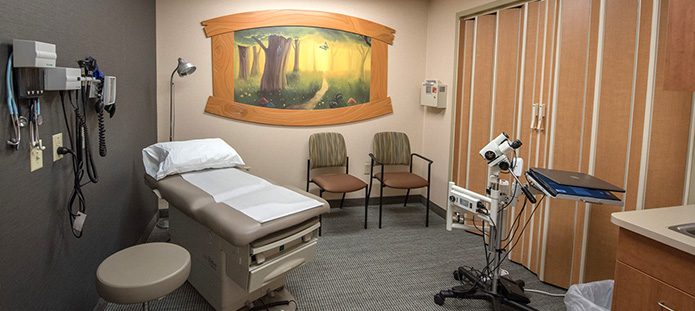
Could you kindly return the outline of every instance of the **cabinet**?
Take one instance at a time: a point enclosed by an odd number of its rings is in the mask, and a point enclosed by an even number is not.
[[[695,276],[695,256],[689,254],[660,243],[625,229],[620,229],[618,245],[618,255],[615,274],[615,282],[613,294],[612,310],[616,311],[631,310],[667,310],[664,306],[673,310],[695,310],[695,284],[691,281]]]
[[[613,278],[619,229],[609,221],[612,212],[683,204],[687,196],[684,191],[690,136],[693,93],[688,91],[670,91],[664,88],[666,44],[669,0],[545,0],[536,1],[475,16],[465,16],[460,22],[458,67],[451,177],[456,184],[482,194],[487,184],[487,167],[477,151],[504,130],[511,138],[520,138],[524,144],[516,153],[525,160],[525,167],[539,167],[588,173],[628,190],[623,196],[624,207],[594,205],[572,201],[546,198],[534,213],[527,205],[520,218],[527,226],[515,248],[510,251],[510,259],[527,267],[545,282],[565,288],[572,284]],[[519,213],[520,207],[508,209],[509,216]]]

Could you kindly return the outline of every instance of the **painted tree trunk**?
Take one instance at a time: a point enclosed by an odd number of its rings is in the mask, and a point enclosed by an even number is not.
[[[259,70],[260,54],[261,50],[256,46],[253,46],[253,59],[250,74],[251,76],[255,76],[259,74]]]
[[[287,60],[292,39],[277,35],[272,35],[268,37],[268,46],[266,47],[261,44],[265,54],[265,61],[263,74],[261,79],[260,90],[262,92],[276,91],[277,90],[283,89],[287,86],[286,71]],[[259,39],[253,38],[255,39],[260,43]]]
[[[239,66],[238,79],[243,80],[247,80],[249,76],[249,60],[248,53],[249,47],[240,45],[238,47],[239,62]]]
[[[294,52],[295,50],[294,57],[294,63],[293,72],[298,72],[299,70],[299,51],[300,43],[299,39],[295,39],[294,42]]]

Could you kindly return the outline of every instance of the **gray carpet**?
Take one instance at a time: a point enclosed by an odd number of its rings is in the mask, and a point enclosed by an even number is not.
[[[287,288],[295,297],[301,311],[402,310],[492,310],[488,301],[447,299],[442,307],[433,303],[433,294],[459,284],[451,275],[458,266],[466,265],[481,269],[484,265],[484,251],[481,237],[461,230],[445,231],[445,221],[434,213],[430,213],[430,227],[424,227],[424,205],[410,202],[408,208],[401,205],[389,205],[384,208],[383,229],[378,229],[378,207],[370,207],[369,220],[369,229],[363,230],[364,208],[359,206],[334,209],[323,217],[323,234],[319,240],[317,259],[288,274]],[[213,310],[188,282],[169,295],[150,304],[151,310]],[[524,279],[527,289],[537,289],[555,293],[563,293],[561,289],[540,282],[537,277],[520,265],[506,261],[502,266],[515,279]],[[563,299],[534,293],[526,293],[532,301],[530,305],[540,310],[565,310]],[[140,310],[140,306],[107,304],[106,310]],[[166,232],[155,230],[150,239],[154,241],[167,239]]]

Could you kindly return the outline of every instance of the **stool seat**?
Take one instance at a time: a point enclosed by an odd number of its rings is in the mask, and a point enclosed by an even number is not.
[[[179,245],[168,243],[146,243],[124,249],[106,258],[99,266],[96,273],[96,288],[99,295],[105,300],[113,303],[124,304],[143,303],[166,295],[181,286],[187,279],[190,272],[191,260],[189,252]]]

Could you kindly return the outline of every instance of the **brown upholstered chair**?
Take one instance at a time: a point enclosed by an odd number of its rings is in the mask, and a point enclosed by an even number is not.
[[[406,134],[401,132],[381,132],[374,135],[373,148],[373,153],[368,154],[371,158],[370,183],[368,194],[368,199],[371,194],[373,179],[377,179],[380,183],[379,218],[379,229],[382,225],[382,214],[383,188],[387,187],[399,189],[407,189],[404,206],[407,205],[408,197],[411,189],[427,187],[426,218],[426,227],[429,223],[430,182],[431,168],[433,161],[421,155],[410,152],[410,147],[409,140]],[[427,180],[418,175],[412,172],[412,162],[414,155],[428,162]],[[385,172],[383,168],[387,165],[409,165],[409,172]],[[381,166],[380,172],[374,174],[374,168],[375,164]],[[365,229],[367,226],[366,212],[365,214]]]
[[[367,184],[363,181],[352,175],[350,175],[348,170],[349,164],[344,138],[340,133],[315,133],[310,136],[309,141],[309,151],[310,155],[307,166],[307,176],[306,191],[308,192],[311,181],[319,187],[319,195],[322,196],[324,192],[338,193],[342,193],[340,207],[342,209],[346,193],[356,191],[364,188],[367,196]],[[345,173],[334,173],[324,174],[311,178],[310,173],[312,169],[325,168],[328,167],[345,167]],[[365,196],[365,229],[366,225],[367,198]]]

